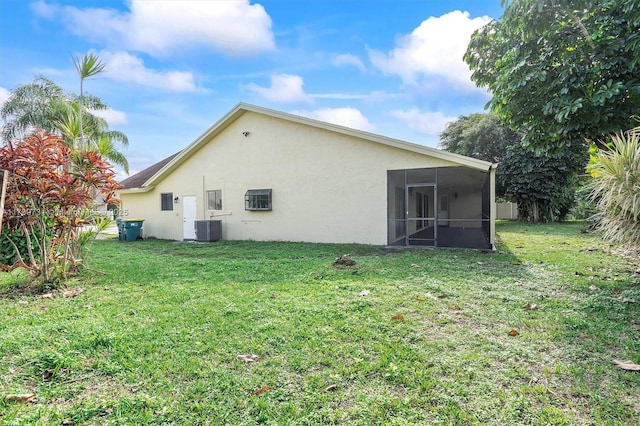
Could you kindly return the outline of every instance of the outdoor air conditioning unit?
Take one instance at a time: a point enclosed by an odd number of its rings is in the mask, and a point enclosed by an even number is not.
[[[201,220],[199,221],[195,221],[196,241],[201,242],[210,242],[220,240],[222,237],[222,221],[218,220]]]

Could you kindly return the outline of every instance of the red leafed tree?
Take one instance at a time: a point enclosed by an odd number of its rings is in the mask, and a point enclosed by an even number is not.
[[[26,241],[26,248],[19,248],[18,244],[12,243],[18,258],[17,266],[25,267],[46,284],[55,282],[77,268],[81,261],[82,244],[91,225],[95,225],[96,216],[91,212],[96,198],[101,196],[106,204],[116,204],[115,192],[119,187],[111,164],[105,161],[95,151],[81,152],[73,150],[58,136],[40,131],[23,140],[8,143],[0,148],[0,168],[10,171],[2,226],[6,231],[17,231]]]

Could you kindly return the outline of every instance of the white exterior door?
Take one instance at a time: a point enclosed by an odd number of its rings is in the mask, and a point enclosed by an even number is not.
[[[196,238],[195,228],[196,212],[196,196],[183,196],[182,201],[183,199],[183,240],[195,240]]]

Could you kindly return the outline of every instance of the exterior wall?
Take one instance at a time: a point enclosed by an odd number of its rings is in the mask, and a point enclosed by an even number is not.
[[[465,221],[450,221],[448,226],[462,228],[480,228],[482,225],[481,218],[482,220],[482,195],[479,191],[471,193],[466,193],[460,192],[456,199],[451,193],[449,197],[450,203],[450,219],[465,219]],[[477,221],[468,219],[478,219]]]
[[[121,193],[122,209],[131,217],[144,219],[143,234],[147,237],[183,240],[182,196],[192,195],[197,197],[197,219],[222,219],[223,238],[234,240],[267,240],[373,244],[382,245],[387,244],[387,170],[452,166],[458,164],[318,128],[248,111],[232,123],[147,193]],[[247,189],[273,189],[273,211],[244,211],[244,195]],[[206,190],[222,190],[223,211],[207,211]],[[180,199],[172,211],[160,211],[160,194],[169,192]]]

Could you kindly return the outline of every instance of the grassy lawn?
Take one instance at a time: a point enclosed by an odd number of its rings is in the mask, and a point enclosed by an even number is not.
[[[623,371],[612,363],[615,358],[640,363],[640,263],[611,254],[597,237],[581,233],[579,223],[535,226],[502,222],[499,226],[499,253],[458,250],[386,250],[381,247],[221,241],[211,244],[146,241],[140,242],[96,241],[88,262],[92,270],[68,285],[86,290],[75,297],[43,298],[20,290],[20,276],[0,274],[0,424],[252,424],[293,425],[339,424],[582,425],[638,425],[640,417],[640,372]],[[347,252],[358,263],[354,267],[333,267],[334,258]],[[31,403],[7,401],[6,395],[36,393]],[[237,355],[257,354],[256,362],[244,362]]]

